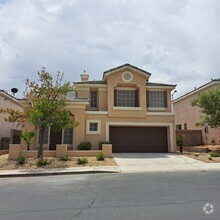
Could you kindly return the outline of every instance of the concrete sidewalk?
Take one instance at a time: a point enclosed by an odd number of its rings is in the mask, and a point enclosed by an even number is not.
[[[101,166],[97,167],[86,167],[66,168],[60,168],[40,169],[32,169],[10,170],[0,171],[0,178],[12,177],[16,177],[35,176],[43,176],[62,175],[67,175],[82,174],[86,174],[105,173],[119,173],[121,172],[119,167],[117,166]]]

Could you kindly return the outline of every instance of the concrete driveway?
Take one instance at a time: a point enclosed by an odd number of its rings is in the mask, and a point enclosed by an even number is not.
[[[210,165],[200,161],[181,155],[173,153],[114,153],[113,156],[121,171],[124,172],[158,172],[165,171],[163,172],[176,171],[203,171],[211,167],[210,166]],[[215,164],[212,168],[215,169]],[[219,164],[216,168],[220,169],[219,168]]]

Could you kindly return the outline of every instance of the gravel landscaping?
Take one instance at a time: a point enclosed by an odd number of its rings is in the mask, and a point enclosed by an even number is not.
[[[209,153],[198,153],[188,152],[184,152],[183,155],[198,160],[208,163],[220,163],[220,157],[211,157]]]
[[[26,159],[26,160],[25,164],[21,165],[18,164],[17,161],[12,160],[8,160],[8,154],[6,154],[0,156],[0,170],[4,170],[21,169],[28,169],[47,168],[61,168],[80,167],[85,166],[83,167],[100,166],[113,166],[117,165],[114,159],[112,158],[105,158],[105,160],[103,161],[97,161],[96,157],[87,157],[88,163],[84,165],[81,165],[77,164],[77,157],[70,157],[68,161],[63,161],[58,158],[53,158],[55,157],[47,158],[51,160],[51,164],[42,167],[38,167],[36,164],[38,159],[30,158]]]
[[[194,159],[195,159],[208,163],[220,163],[220,157],[214,157],[210,155],[210,152],[214,151],[215,152],[220,152],[220,145],[201,145],[203,146],[199,146],[191,147],[191,149],[196,148],[201,148],[199,149],[205,148],[209,150],[210,151],[206,153],[202,152],[201,153],[199,152],[190,152],[184,151],[183,155],[190,157]]]

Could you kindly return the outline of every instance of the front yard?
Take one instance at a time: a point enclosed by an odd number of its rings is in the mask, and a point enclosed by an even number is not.
[[[187,156],[194,159],[202,161],[208,163],[220,163],[220,145],[205,145],[201,146],[191,147],[192,148],[199,148],[201,149],[208,148],[209,152],[190,152],[184,151],[183,155]],[[216,153],[211,153],[213,152],[218,152]]]
[[[184,152],[183,155],[194,159],[202,161],[208,163],[220,163],[220,157],[211,157],[209,153],[200,153],[188,152]]]
[[[64,161],[59,158],[53,158],[55,157],[47,158],[52,162],[49,164],[41,167],[37,166],[37,163],[38,159],[30,158],[26,159],[25,163],[22,165],[18,164],[18,162],[13,160],[8,160],[8,154],[6,154],[0,156],[0,170],[4,170],[21,169],[28,169],[47,168],[61,168],[80,167],[85,166],[89,167],[94,166],[113,166],[117,165],[114,159],[112,158],[106,158],[102,161],[97,161],[96,157],[87,157],[87,159],[88,163],[84,165],[79,165],[77,162],[78,157],[71,157],[67,158],[69,159],[68,161]]]

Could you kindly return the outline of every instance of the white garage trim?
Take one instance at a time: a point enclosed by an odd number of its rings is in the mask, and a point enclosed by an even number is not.
[[[173,124],[171,123],[160,123],[154,122],[150,123],[140,122],[106,122],[106,141],[109,141],[109,134],[110,126],[127,126],[134,127],[132,126],[144,127],[148,127],[152,126],[157,127],[169,127],[169,135],[168,146],[168,150],[169,152],[173,152],[175,151],[174,140],[173,132],[174,132]]]

